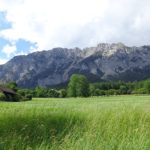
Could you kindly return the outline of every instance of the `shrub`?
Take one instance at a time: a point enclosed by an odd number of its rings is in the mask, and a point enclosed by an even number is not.
[[[119,90],[111,89],[107,91],[106,90],[107,95],[119,95]]]
[[[60,96],[59,94],[60,98],[65,98],[67,95],[67,91],[65,89],[61,89],[60,92]]]
[[[10,95],[6,97],[5,94],[1,93],[0,94],[0,101],[4,101],[17,102],[22,100],[22,99],[21,95],[17,94],[13,96],[10,96]]]
[[[32,100],[32,95],[31,94],[27,94],[26,96],[25,94],[25,99],[28,100]]]
[[[147,94],[147,90],[144,88],[140,88],[138,89],[134,89],[136,90],[132,91],[132,94]]]
[[[49,89],[48,91],[48,95],[46,96],[50,97],[54,97],[58,98],[59,96],[59,92],[58,91],[53,89]]]
[[[6,101],[6,97],[5,94],[1,93],[0,94],[0,101]]]
[[[17,102],[22,101],[22,96],[19,94],[17,94],[11,98],[11,101]]]
[[[25,96],[26,92],[25,94],[25,90],[20,89],[16,92],[19,94],[23,96]]]

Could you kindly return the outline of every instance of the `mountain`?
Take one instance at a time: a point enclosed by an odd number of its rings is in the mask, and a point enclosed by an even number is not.
[[[32,54],[26,55],[16,56],[4,65],[0,65],[0,82],[5,83],[11,81],[16,81],[20,87],[34,87],[38,85],[41,86],[55,86],[67,83],[71,75],[75,73],[78,73],[86,75],[88,79],[92,82],[104,80],[118,80],[131,81],[142,80],[150,77],[150,46],[133,47],[129,47],[121,43],[114,43],[112,44],[102,43],[94,47],[87,48],[83,49],[76,48],[72,49],[60,48],[55,48],[51,50],[31,53]]]

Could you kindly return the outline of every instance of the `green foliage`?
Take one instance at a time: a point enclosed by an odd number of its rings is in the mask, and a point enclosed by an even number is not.
[[[105,92],[107,96],[108,95],[119,95],[120,94],[119,90],[111,89],[110,89]]]
[[[92,96],[101,96],[106,95],[105,91],[104,90],[96,89],[95,89],[92,94]]]
[[[104,94],[101,94],[101,90],[106,95],[119,95],[123,94],[121,95],[128,94],[146,94],[150,93],[150,84],[149,80],[144,80],[146,81],[132,82],[115,81],[107,81],[103,82],[95,83],[90,84],[90,95],[93,96],[100,96]]]
[[[10,102],[15,102],[24,101],[31,100],[32,98],[32,94],[30,94],[34,91],[33,90],[27,89],[19,89],[17,86],[16,82],[10,82],[8,83],[0,86],[3,88],[3,87],[7,89],[8,87],[8,91],[10,89],[14,91],[15,91],[16,94],[5,93],[7,94],[4,95],[5,94],[1,94],[3,95],[5,96],[4,100]]]
[[[32,100],[32,95],[31,94],[27,94],[26,96],[25,94],[25,99],[28,100]]]
[[[19,89],[18,91],[18,95],[19,93],[20,95],[25,96],[26,94],[26,90],[23,89]]]
[[[144,87],[146,90],[148,95],[149,93],[150,95],[150,80],[146,80],[144,83]]]
[[[94,95],[92,96],[100,96],[100,91],[102,90],[98,89],[95,89],[94,91]]]
[[[23,99],[23,97],[19,94],[18,93],[12,97],[11,100],[11,101],[16,102],[22,101]]]
[[[138,88],[140,89],[136,89],[132,91],[132,94],[147,94],[147,90],[144,88]]]
[[[69,97],[88,97],[89,95],[89,84],[87,78],[83,75],[75,74],[71,76],[70,81],[68,85],[68,89],[67,93]]]
[[[2,93],[0,93],[0,101],[6,101],[6,96]]]
[[[62,89],[61,88],[59,97],[62,98],[68,97],[67,96],[67,91],[64,89]]]
[[[68,88],[67,93],[69,97],[77,97],[77,91],[75,90],[77,90],[76,86],[77,88],[77,83],[79,79],[78,80],[78,75],[75,74],[71,76],[70,81],[68,85]]]
[[[56,98],[58,97],[62,98],[67,97],[86,97],[93,96],[116,95],[135,94],[150,94],[150,79],[142,81],[131,82],[117,81],[106,81],[95,83],[90,83],[89,85],[87,78],[83,75],[77,74],[75,74],[71,76],[68,86],[67,91],[65,86],[64,89],[52,89],[44,87],[40,87],[38,86],[34,89],[24,89],[18,88],[16,83],[15,82],[11,82],[5,85],[2,86],[7,87],[8,87],[16,91],[22,98],[20,101],[26,100],[30,100],[32,96],[33,97],[42,97],[40,98],[52,97]],[[17,98],[7,97],[6,100],[9,101],[14,101],[12,100],[18,101]]]
[[[15,91],[17,91],[17,83],[13,81],[8,83],[7,82],[6,87],[7,87]]]
[[[38,97],[47,97],[47,89],[45,88],[39,87],[39,86],[35,88],[35,96]]]
[[[128,89],[125,85],[121,85],[120,88],[120,93],[123,94],[127,94]]]
[[[49,89],[48,92],[47,97],[51,97],[55,98],[59,97],[59,92],[57,90],[53,89]]]
[[[44,97],[42,98],[47,97],[60,97],[58,96],[62,93],[58,91],[58,90],[46,88],[44,87],[45,88],[37,86],[35,89],[20,89],[19,88],[18,93],[24,97],[25,98],[30,100],[32,96],[33,97]]]

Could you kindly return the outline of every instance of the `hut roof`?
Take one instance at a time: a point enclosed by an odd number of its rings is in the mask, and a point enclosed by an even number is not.
[[[17,93],[13,90],[8,88],[2,87],[0,87],[0,92],[4,92],[3,93],[15,95]]]

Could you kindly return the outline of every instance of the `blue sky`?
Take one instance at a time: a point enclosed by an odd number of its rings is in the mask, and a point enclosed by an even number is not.
[[[10,59],[14,56],[17,55],[21,55],[26,54],[30,52],[31,48],[34,49],[36,48],[36,43],[33,43],[29,41],[19,38],[19,39],[13,41],[2,36],[0,38],[0,63],[3,63]],[[6,16],[7,12],[3,11],[0,11],[0,31],[7,30],[7,29],[11,29],[12,27],[12,23],[7,20]]]
[[[0,0],[0,64],[4,63],[16,55],[29,54],[27,53],[43,50],[47,50],[51,49],[55,47],[65,47],[69,48],[78,47],[82,48],[91,46],[95,46],[99,43],[116,43],[121,42],[129,46],[150,45],[150,1],[148,0],[89,0]]]

